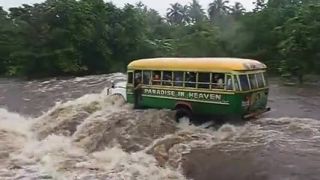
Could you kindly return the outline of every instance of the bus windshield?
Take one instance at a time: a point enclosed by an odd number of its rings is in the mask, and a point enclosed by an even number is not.
[[[267,86],[267,82],[266,78],[262,72],[257,72],[259,73],[243,74],[239,75],[239,78],[241,86],[242,91],[254,90],[256,89],[263,88]]]

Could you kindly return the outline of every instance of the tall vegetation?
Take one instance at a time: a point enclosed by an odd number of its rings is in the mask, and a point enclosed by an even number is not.
[[[252,58],[260,60],[266,63],[274,73],[289,73],[293,74],[299,71],[301,76],[306,73],[320,73],[320,5],[318,0],[256,0],[254,11],[247,12],[241,3],[230,4],[228,0],[213,0],[206,11],[197,0],[190,0],[189,4],[183,5],[179,3],[171,4],[168,8],[167,14],[163,17],[155,10],[147,7],[141,3],[134,5],[127,4],[122,9],[111,3],[106,3],[102,0],[48,0],[42,3],[11,8],[7,11],[0,7],[0,75],[13,76],[46,76],[106,73],[125,70],[127,64],[134,59],[151,57],[172,56],[196,56],[200,57],[211,56],[226,56]]]

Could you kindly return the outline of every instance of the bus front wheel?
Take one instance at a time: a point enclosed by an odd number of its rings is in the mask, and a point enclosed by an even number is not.
[[[120,94],[114,94],[110,96],[111,103],[114,105],[116,104],[119,105],[124,105],[125,103],[125,98]]]
[[[191,122],[192,114],[192,113],[190,109],[185,107],[179,107],[176,109],[176,113],[175,116],[176,122],[178,122],[179,123],[182,118],[188,118]]]

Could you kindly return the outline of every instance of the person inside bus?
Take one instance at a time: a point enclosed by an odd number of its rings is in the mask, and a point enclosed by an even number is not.
[[[233,87],[232,78],[230,77],[227,78],[226,89],[229,90],[233,90]]]
[[[183,80],[182,82],[183,76],[184,75],[180,76],[181,75],[175,75],[175,81],[174,85],[177,86],[183,86]]]
[[[196,84],[194,83],[196,82],[195,79],[195,73],[189,72],[185,75],[187,76],[186,79],[187,83],[186,84],[187,87],[195,87]]]
[[[155,74],[153,78],[153,85],[160,85],[161,83],[160,75],[159,74]]]
[[[142,100],[142,87],[141,76],[137,76],[135,79],[134,84],[134,107],[135,109],[139,108],[140,100]]]
[[[219,74],[215,74],[212,81],[213,85],[213,88],[216,89],[223,89],[224,84],[223,80],[220,76]]]
[[[170,74],[165,74],[164,79],[164,85],[171,86],[172,84],[172,78]]]
[[[147,85],[151,85],[151,80],[150,82],[151,77],[150,79],[151,74],[149,73],[144,73],[143,76],[143,84]]]

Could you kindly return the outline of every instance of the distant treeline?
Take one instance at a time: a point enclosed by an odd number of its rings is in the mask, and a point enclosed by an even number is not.
[[[266,2],[262,0],[256,0],[254,11],[247,12],[240,3],[230,4],[225,0],[214,0],[209,6],[208,10],[204,10],[199,3],[195,0],[186,5],[182,5],[178,3],[172,4],[168,9],[166,17],[161,17],[156,10],[151,9],[140,3],[133,5],[128,4],[120,8],[111,3],[106,3],[102,0],[48,0],[43,3],[31,5],[23,5],[17,8],[11,8],[7,12],[0,7],[0,75],[7,76],[41,77],[45,76],[76,75],[106,73],[125,70],[128,63],[135,59],[142,58],[168,56],[186,56],[190,57],[219,56],[252,58],[265,62],[273,73],[292,73],[298,70],[302,73],[320,73],[320,5],[319,0],[270,0]]]

